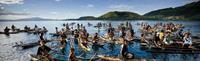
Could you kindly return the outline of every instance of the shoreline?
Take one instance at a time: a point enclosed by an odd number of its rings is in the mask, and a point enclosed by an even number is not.
[[[122,20],[124,19],[120,20],[87,20],[73,19],[69,19],[65,20],[0,20],[0,22],[14,21],[200,21],[200,20],[147,20],[149,19],[145,20]]]

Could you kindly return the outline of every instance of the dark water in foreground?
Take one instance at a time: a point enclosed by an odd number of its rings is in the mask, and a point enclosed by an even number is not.
[[[37,50],[38,47],[31,48],[29,49],[23,50],[19,48],[15,48],[11,47],[16,43],[14,42],[19,42],[21,41],[25,43],[35,42],[38,41],[38,35],[29,34],[25,33],[21,33],[17,34],[12,34],[9,36],[3,35],[5,34],[0,34],[0,61],[29,61],[30,59],[28,56],[28,54],[36,54]],[[36,23],[39,27],[45,26],[49,31],[49,33],[55,32],[55,27],[59,27],[59,31],[62,27],[63,29],[62,24],[65,23],[70,23],[74,22],[81,23],[86,26],[87,31],[91,34],[93,35],[98,30],[93,27],[87,27],[87,23],[89,22],[93,24],[97,24],[98,22],[109,23],[107,22],[112,22],[113,26],[115,27],[121,23],[127,21],[0,21],[0,31],[4,31],[3,30],[6,26],[10,27],[13,23],[17,28],[24,29],[22,28],[26,25],[33,28]],[[136,58],[151,58],[162,59],[166,61],[199,61],[200,59],[200,54],[153,54],[140,50],[139,44],[138,43],[134,43],[134,44],[129,45],[129,51],[132,53],[134,53]],[[139,27],[137,24],[137,23],[146,22],[150,24],[154,24],[158,22],[168,22],[179,23],[184,24],[186,28],[184,29],[191,29],[193,34],[200,34],[200,21],[150,21],[144,20],[146,21],[140,20],[136,21],[128,21],[131,22],[136,33],[136,36],[140,36],[138,35],[140,34],[138,29]],[[116,50],[114,52],[112,51],[100,49],[101,53],[105,55],[116,56],[119,54],[119,49],[121,48],[116,48]],[[87,58],[88,58],[92,57],[94,53],[93,52],[89,52],[88,54],[87,52]],[[77,52],[76,50],[76,55],[80,55],[82,53],[79,49]],[[54,38],[47,34],[46,37],[48,39]],[[55,43],[56,42],[51,42],[46,45],[51,45]],[[104,34],[104,30],[99,33]],[[105,45],[104,47],[106,47]],[[119,45],[118,47],[120,47]]]

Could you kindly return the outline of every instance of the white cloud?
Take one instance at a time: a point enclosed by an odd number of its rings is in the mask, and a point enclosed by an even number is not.
[[[58,14],[58,12],[49,12],[52,14]]]
[[[133,10],[133,6],[121,4],[118,5],[111,5],[109,6],[109,10],[124,11],[129,11]]]
[[[23,4],[24,2],[23,1],[25,0],[0,0],[0,3],[3,4]]]
[[[55,0],[56,2],[60,2],[62,0]]]
[[[30,14],[29,13],[19,12],[12,12],[1,10],[0,13],[0,19],[3,20],[14,20],[18,19],[29,18],[30,16],[29,17]],[[1,9],[2,9],[2,8],[1,7]]]
[[[25,13],[17,12],[11,12],[2,11],[0,12],[0,16],[3,15],[29,15],[29,13]]]
[[[81,7],[86,8],[93,8],[95,6],[92,4],[89,4],[85,5],[81,6]]]
[[[27,18],[32,18],[30,16],[24,15],[0,15],[0,20],[14,20]]]
[[[86,7],[91,8],[95,6],[91,4],[90,5],[89,3]]]

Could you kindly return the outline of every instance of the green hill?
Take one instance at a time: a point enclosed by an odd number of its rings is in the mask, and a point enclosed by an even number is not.
[[[125,11],[120,11],[122,12],[118,11],[112,11],[114,12],[109,12],[97,18],[100,19],[113,20],[127,20],[140,19],[142,18],[142,16],[136,13]]]
[[[145,14],[144,16],[148,19],[173,19],[171,20],[175,19],[173,20],[179,19],[194,20],[200,20],[200,1],[196,2],[195,2],[187,4],[183,6],[173,8],[169,8],[161,9],[153,11],[150,12]]]
[[[95,20],[97,18],[93,16],[82,16],[84,17],[80,17],[79,20]]]
[[[164,20],[162,19],[167,20],[200,20],[200,1],[196,2],[193,2],[182,6],[171,8],[166,8],[153,11],[150,12],[145,14],[142,16],[136,13],[125,11],[115,11],[109,12],[98,17],[88,16],[80,17],[79,20],[139,20],[141,19],[152,20],[150,19],[161,20],[159,19]]]

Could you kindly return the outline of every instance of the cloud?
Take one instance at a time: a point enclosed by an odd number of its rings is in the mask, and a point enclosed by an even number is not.
[[[51,14],[55,14],[55,15],[59,13],[57,12],[50,12]]]
[[[24,2],[24,0],[0,0],[0,3],[3,4],[23,4]]]
[[[129,11],[133,9],[133,6],[121,4],[118,5],[111,5],[109,6],[109,10],[124,11]]]
[[[95,6],[91,4],[90,5],[89,3],[86,7],[91,8]]]
[[[81,7],[86,8],[93,8],[95,6],[92,4],[86,4],[88,5],[84,5]]]
[[[27,18],[32,18],[30,16],[24,15],[0,15],[0,20],[14,20]]]
[[[56,2],[60,2],[62,0],[55,0]]]
[[[30,18],[29,13],[15,12],[11,12],[3,10],[0,10],[0,19],[3,20],[14,20],[18,19],[29,18],[29,16]]]
[[[20,13],[8,12],[2,12],[1,10],[0,15],[0,16],[3,15],[30,15],[27,13]]]

